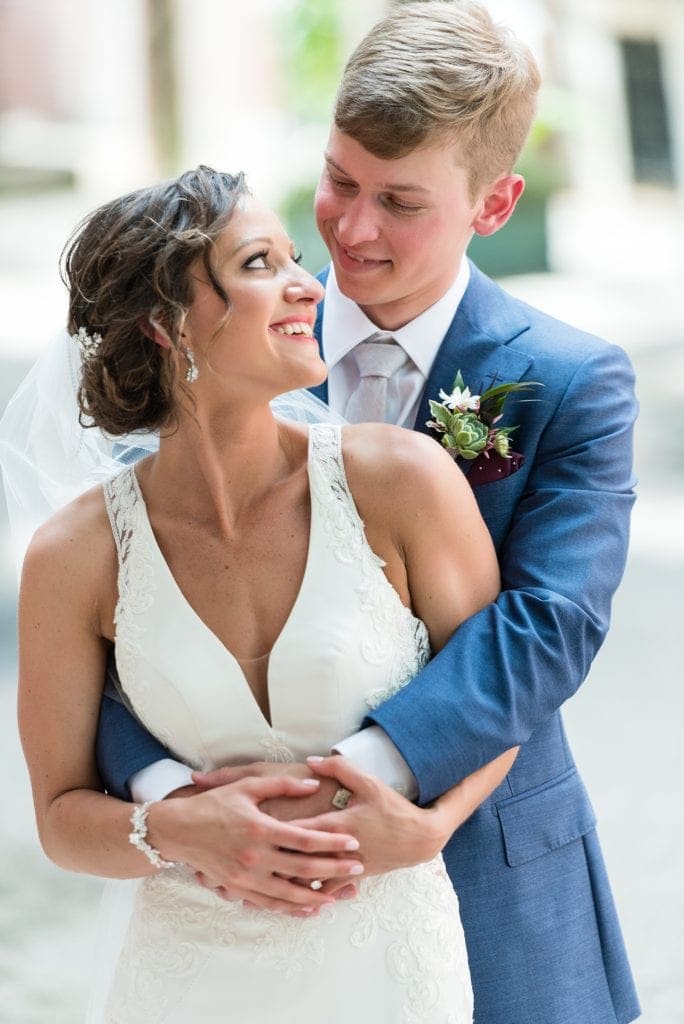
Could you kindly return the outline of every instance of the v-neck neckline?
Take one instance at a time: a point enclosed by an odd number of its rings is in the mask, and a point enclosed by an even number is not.
[[[252,704],[263,723],[272,733],[278,731],[273,721],[274,715],[271,681],[271,670],[274,658],[301,603],[311,569],[316,504],[313,497],[312,480],[312,462],[314,448],[311,437],[313,427],[310,427],[307,442],[307,473],[310,510],[308,542],[304,570],[297,593],[285,621],[268,654],[268,661],[266,673],[266,696],[269,712],[268,717],[261,707],[240,663],[240,659],[229,649],[199,614],[187,598],[177,581],[162,551],[152,526],[147,507],[138,479],[135,465],[129,469],[136,498],[142,513],[142,520],[158,560],[181,604],[200,629],[222,652],[227,661],[234,669]]]

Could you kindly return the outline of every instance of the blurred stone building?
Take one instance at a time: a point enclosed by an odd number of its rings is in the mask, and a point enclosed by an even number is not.
[[[254,189],[270,202],[280,203],[312,267],[324,259],[308,216],[311,192],[319,167],[333,91],[346,56],[368,27],[390,7],[393,0],[252,0],[245,4],[205,0],[0,0],[0,216],[13,195],[33,193],[39,211],[44,189],[74,186],[79,195],[78,212],[109,196],[200,162],[246,171]],[[538,123],[522,163],[530,184],[513,223],[490,241],[475,240],[473,254],[489,272],[504,274],[547,269],[620,278],[681,279],[684,263],[684,9],[682,0],[487,0],[495,16],[510,23],[532,45],[543,67],[545,85]],[[0,260],[13,257],[0,242]]]
[[[555,269],[578,269],[627,280],[649,278],[681,281],[684,275],[684,3],[676,0],[547,0],[546,7],[553,22],[549,70],[558,84],[566,90],[570,102],[565,149],[570,189],[557,199],[551,262]]]

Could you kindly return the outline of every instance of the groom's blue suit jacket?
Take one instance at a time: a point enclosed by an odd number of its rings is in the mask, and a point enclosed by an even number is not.
[[[624,351],[555,320],[514,299],[471,265],[471,281],[434,362],[415,427],[426,432],[429,399],[450,388],[458,369],[472,392],[481,393],[495,382],[531,380],[544,384],[524,401],[510,396],[501,425],[518,424],[513,446],[526,457],[522,467],[504,479],[472,486],[500,559],[502,592],[497,602],[470,618],[416,679],[371,714],[370,719],[386,731],[413,770],[424,805],[507,748],[521,744],[520,754],[505,781],[457,832],[443,853],[459,897],[474,984],[477,1024],[625,1024],[638,1016],[639,1009],[596,833],[595,816],[566,739],[559,708],[581,684],[608,629],[612,597],[624,572],[633,492],[631,440],[636,411],[631,367]],[[102,775],[109,790],[125,796],[128,776],[167,753],[118,705],[105,699],[97,747]],[[313,391],[327,400],[325,383]]]

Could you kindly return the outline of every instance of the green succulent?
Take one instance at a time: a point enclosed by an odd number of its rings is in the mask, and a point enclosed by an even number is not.
[[[456,449],[459,455],[467,460],[473,460],[486,449],[489,432],[489,427],[481,422],[474,413],[457,413],[449,416],[448,430],[442,439],[443,445],[448,448]]]

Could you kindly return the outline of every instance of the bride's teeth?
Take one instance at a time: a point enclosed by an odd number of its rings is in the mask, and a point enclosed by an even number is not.
[[[306,323],[298,323],[289,323],[280,325],[276,325],[273,329],[279,333],[288,335],[299,334],[305,335],[310,337],[314,335],[311,326]]]

